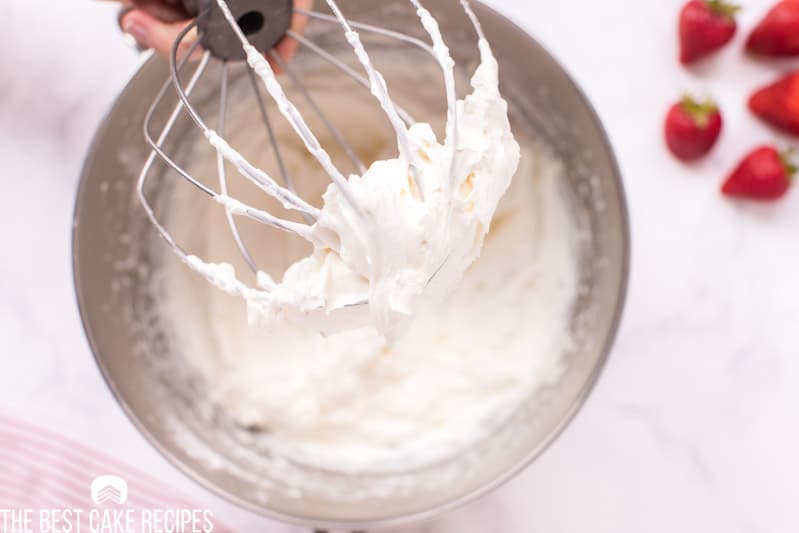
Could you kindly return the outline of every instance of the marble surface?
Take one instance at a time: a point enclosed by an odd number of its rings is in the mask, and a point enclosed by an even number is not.
[[[719,56],[693,71],[682,70],[675,62],[674,20],[680,1],[493,0],[489,2],[545,43],[582,84],[607,126],[626,178],[634,242],[630,293],[624,322],[608,367],[590,401],[556,444],[526,471],[495,493],[428,524],[404,529],[401,533],[620,532],[796,532],[799,528],[796,481],[799,476],[799,338],[794,329],[799,310],[799,191],[795,190],[781,203],[767,206],[731,203],[717,193],[723,175],[748,148],[777,137],[747,114],[743,103],[750,90],[796,64],[763,65],[740,56],[742,36]],[[4,362],[0,374],[0,409],[104,449],[181,488],[240,531],[300,532],[234,508],[192,484],[150,448],[113,401],[94,364],[82,333],[73,293],[70,263],[70,223],[80,165],[97,123],[139,60],[121,39],[115,25],[113,7],[102,2],[30,0],[5,1],[0,24],[0,171],[5,192],[0,213],[0,344]],[[668,158],[660,141],[661,119],[668,102],[687,89],[714,94],[724,108],[728,126],[717,150],[703,163],[689,169]],[[742,27],[750,27],[768,6],[768,0],[743,0]]]

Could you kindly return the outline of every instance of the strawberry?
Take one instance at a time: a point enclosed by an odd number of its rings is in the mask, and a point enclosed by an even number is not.
[[[749,99],[749,108],[758,117],[769,124],[785,132],[799,136],[799,70],[784,77],[778,81],[755,92]]]
[[[745,158],[725,182],[722,188],[722,193],[728,196],[762,200],[773,200],[782,197],[788,190],[793,177],[798,169],[788,159],[789,153],[780,153],[774,148],[770,146],[763,146],[756,149]]]
[[[721,0],[690,0],[682,9],[679,18],[679,33],[681,46],[680,61],[687,65],[711,54],[727,44],[733,37],[737,28],[735,15],[740,8]]]
[[[799,55],[799,0],[782,0],[775,5],[749,36],[746,47],[751,52],[758,55],[775,57]]]
[[[665,123],[665,137],[667,145],[674,156],[683,161],[691,161],[699,159],[710,151],[718,139],[722,128],[722,118],[717,106],[713,101],[698,102],[687,96],[671,107],[667,115]]]

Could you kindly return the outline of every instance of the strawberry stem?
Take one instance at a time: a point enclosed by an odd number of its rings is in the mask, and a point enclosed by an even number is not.
[[[694,121],[697,126],[702,129],[706,128],[709,123],[710,117],[718,111],[718,107],[712,99],[707,99],[701,102],[688,95],[684,95],[681,101],[683,109]]]
[[[724,0],[705,0],[705,2],[708,7],[715,15],[724,17],[733,18],[741,10],[741,6],[730,3]]]
[[[799,168],[793,161],[793,156],[795,152],[794,148],[789,148],[780,153],[780,159],[786,172],[789,182],[793,179]]]

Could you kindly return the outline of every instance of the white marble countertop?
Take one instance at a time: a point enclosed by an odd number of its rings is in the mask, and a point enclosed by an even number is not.
[[[747,92],[793,64],[763,65],[741,57],[742,33],[734,45],[696,72],[683,71],[675,61],[674,21],[680,1],[491,0],[494,5],[542,41],[560,59],[582,85],[605,121],[623,168],[631,211],[634,246],[631,287],[624,322],[608,367],[590,401],[555,445],[521,475],[488,497],[426,525],[409,528],[402,533],[548,532],[552,533],[799,532],[796,480],[799,476],[799,337],[793,329],[799,313],[799,190],[779,204],[764,206],[734,204],[721,198],[717,189],[724,174],[749,147],[776,137],[745,112]],[[0,409],[114,453],[213,507],[222,520],[242,531],[299,531],[233,508],[189,482],[154,451],[135,430],[107,391],[86,344],[76,308],[70,269],[70,227],[74,196],[82,159],[101,116],[134,69],[138,57],[119,39],[112,6],[97,2],[5,1],[0,26],[0,171],[5,192],[0,213],[0,344],[4,362],[0,375]],[[667,157],[660,140],[663,109],[685,89],[713,92],[726,112],[727,128],[716,152],[690,171]],[[747,7],[740,17],[743,28],[751,27],[770,2],[766,0],[741,0]]]

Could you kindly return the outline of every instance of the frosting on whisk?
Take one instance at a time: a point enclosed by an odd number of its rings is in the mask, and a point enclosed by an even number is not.
[[[288,224],[273,217],[270,223],[283,225],[314,244],[313,253],[291,266],[279,281],[260,271],[257,287],[248,287],[237,279],[231,265],[206,263],[195,256],[188,256],[187,263],[219,288],[246,299],[251,322],[268,322],[282,317],[303,322],[324,333],[373,325],[389,342],[402,335],[419,306],[439,300],[454,289],[469,266],[477,259],[499,201],[508,188],[519,163],[520,149],[510,129],[507,106],[498,89],[498,64],[467,1],[461,1],[478,31],[481,63],[471,79],[472,93],[458,101],[455,94],[454,63],[433,16],[416,0],[411,1],[433,42],[433,52],[443,71],[448,103],[446,139],[439,143],[430,124],[419,122],[408,128],[398,114],[382,75],[374,69],[358,35],[345,20],[334,0],[326,0],[346,32],[346,37],[368,76],[371,90],[388,116],[397,136],[398,158],[373,162],[363,175],[342,176],[300,115],[284,94],[267,60],[240,35],[249,63],[292,126],[332,179],[321,209],[314,209],[265,178],[264,183],[278,194],[286,207],[304,211],[315,220],[309,224]],[[207,139],[222,155],[240,169],[249,163],[218,135],[209,130]],[[251,216],[270,216],[223,194],[216,198],[230,213]],[[231,21],[236,24],[223,0],[216,0]]]

